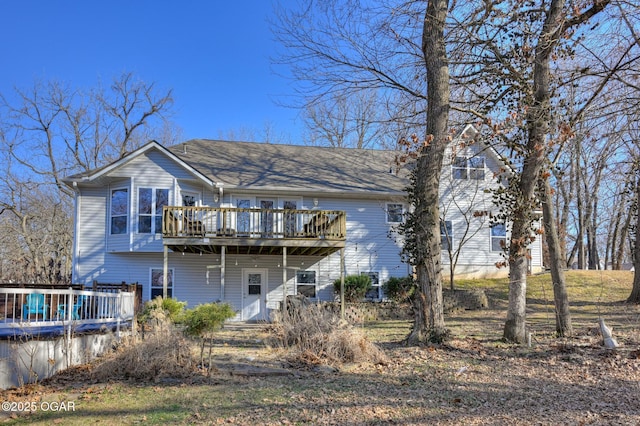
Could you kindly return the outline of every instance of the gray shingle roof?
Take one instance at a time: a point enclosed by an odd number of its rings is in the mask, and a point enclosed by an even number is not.
[[[403,192],[408,183],[405,173],[395,174],[396,168],[394,164],[395,153],[391,151],[275,144],[196,139],[168,148],[172,153],[215,182],[223,182],[225,188],[278,189],[289,189],[299,191],[322,191],[336,193],[390,193]]]

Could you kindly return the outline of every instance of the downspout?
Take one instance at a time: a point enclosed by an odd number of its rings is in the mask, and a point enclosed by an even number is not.
[[[167,299],[168,297],[168,246],[165,244],[163,244],[163,295],[163,299]]]
[[[217,194],[219,206],[220,205],[223,203],[224,191],[223,186],[224,188],[224,183],[220,182],[216,182],[214,185],[214,188],[217,188],[218,192],[216,195],[214,190],[214,200],[216,197]]]
[[[71,282],[75,283],[78,275],[78,264],[77,259],[79,255],[79,237],[80,227],[79,227],[81,195],[80,190],[78,187],[77,181],[73,181],[72,185],[72,189],[75,195],[74,200],[74,235],[73,240],[72,263],[72,273]]]

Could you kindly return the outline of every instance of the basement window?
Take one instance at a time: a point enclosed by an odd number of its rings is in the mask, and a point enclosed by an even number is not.
[[[361,275],[366,275],[370,277],[371,283],[372,288],[367,292],[365,297],[368,299],[377,300],[382,299],[382,290],[379,278],[379,272],[361,272]]]
[[[163,296],[163,276],[164,278],[163,268],[151,268],[150,271],[150,300],[152,300],[158,296]],[[174,272],[173,268],[170,268],[167,275],[168,279],[167,288],[167,295],[169,298],[173,297],[173,280]]]
[[[305,296],[309,298],[317,298],[316,285],[316,271],[310,271],[306,270],[304,271],[296,271],[296,294]]]

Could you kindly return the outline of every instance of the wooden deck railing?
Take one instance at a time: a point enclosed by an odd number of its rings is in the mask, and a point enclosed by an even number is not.
[[[163,237],[177,237],[242,238],[302,238],[344,240],[346,236],[346,216],[345,211],[317,210],[238,208],[196,207],[165,206],[163,210]]]
[[[89,323],[94,324],[127,321],[134,319],[135,292],[121,292],[115,293],[75,290],[71,288],[64,290],[60,289],[52,290],[48,289],[0,288],[0,328],[20,328],[37,327],[49,325],[61,325],[71,323]]]

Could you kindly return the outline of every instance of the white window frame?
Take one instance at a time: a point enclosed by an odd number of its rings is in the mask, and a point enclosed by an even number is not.
[[[302,294],[298,292],[298,286],[305,286],[309,287],[313,286],[314,290],[314,297],[305,296],[315,301],[318,297],[318,272],[315,270],[297,270],[295,276],[295,291],[296,295]],[[314,279],[313,283],[305,282],[300,283],[298,278],[300,273],[304,273],[313,274]]]
[[[160,223],[160,229],[157,229],[156,223],[158,216],[162,218],[162,211],[157,212],[157,191],[167,191],[166,205],[170,205],[171,190],[169,188],[153,187],[142,186],[138,188],[137,207],[136,233],[141,234],[150,235],[162,233],[162,226]],[[149,214],[140,212],[140,196],[141,190],[151,190],[151,213]],[[140,219],[143,217],[151,217],[151,223],[150,232],[140,232]]]
[[[109,208],[109,231],[110,235],[124,235],[128,234],[129,230],[129,211],[131,202],[130,193],[129,187],[118,187],[110,189]],[[118,191],[125,191],[126,195],[126,205],[125,214],[121,214],[113,215],[113,194]],[[113,233],[113,221],[114,217],[125,217],[125,228],[124,232],[120,233]]]
[[[401,223],[404,221],[404,217],[405,211],[404,204],[400,203],[386,203],[385,210],[386,219],[386,223],[391,224],[396,224]],[[390,220],[391,206],[395,208],[400,207],[401,211],[400,214],[401,216],[400,221]]]
[[[368,293],[364,296],[368,299],[375,300],[381,300],[383,295],[382,294],[382,286],[380,278],[380,272],[376,271],[365,271],[360,273],[360,275],[366,275],[370,277],[371,281],[371,285],[373,288],[367,292]],[[377,295],[376,297],[371,297],[369,293],[375,291]]]
[[[149,300],[151,300],[159,294],[154,295],[153,289],[160,290],[159,295],[162,296],[163,289],[163,285],[162,278],[164,271],[163,267],[150,267],[149,270]],[[175,272],[174,268],[168,268],[168,274],[169,278],[167,287],[168,291],[168,298],[175,298],[174,288],[175,276]],[[154,277],[157,282],[156,282],[154,286]]]
[[[505,241],[505,246],[507,239],[507,229],[505,223],[497,223],[490,226],[490,250],[493,252],[503,252],[504,250],[500,245],[499,241],[501,240]],[[504,231],[504,235],[494,235],[494,228],[501,227]],[[494,240],[498,240],[497,245],[498,249],[494,249]]]
[[[472,156],[456,155],[453,160],[451,167],[452,178],[458,180],[477,180],[484,181],[486,174],[486,158],[483,156]],[[481,165],[472,164],[477,161],[481,162]]]

